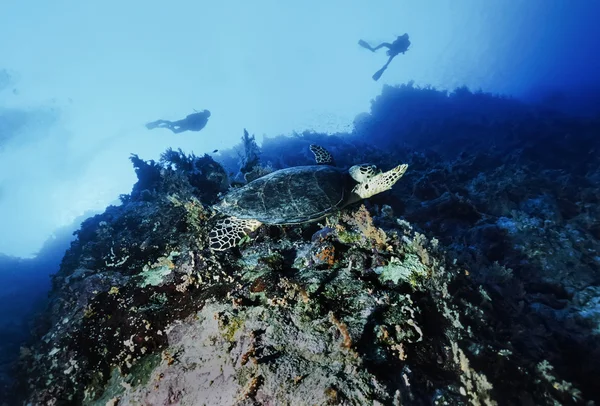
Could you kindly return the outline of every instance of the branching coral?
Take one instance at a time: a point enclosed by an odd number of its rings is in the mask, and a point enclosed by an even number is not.
[[[240,173],[245,174],[251,172],[260,162],[260,149],[256,143],[254,135],[250,136],[247,130],[244,128],[244,134],[242,140],[243,152],[239,152],[240,166]]]
[[[357,239],[371,245],[381,248],[386,246],[387,237],[384,231],[373,224],[373,219],[364,204],[354,211],[345,210],[341,215],[338,222],[335,227],[342,241],[352,241]]]

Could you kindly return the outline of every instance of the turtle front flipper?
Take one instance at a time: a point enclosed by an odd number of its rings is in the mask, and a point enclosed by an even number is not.
[[[209,232],[209,247],[215,251],[223,251],[238,245],[242,240],[242,239],[262,225],[262,223],[256,220],[250,219],[241,219],[234,217],[229,217],[218,221],[214,228]]]
[[[335,162],[332,155],[324,148],[320,146],[315,144],[311,144],[310,147],[311,152],[314,154],[315,160],[318,165],[328,165],[335,166]]]

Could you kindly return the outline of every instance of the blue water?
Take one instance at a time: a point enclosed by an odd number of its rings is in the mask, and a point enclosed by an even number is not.
[[[523,148],[523,159],[539,162],[544,171],[562,171],[560,176],[574,176],[595,169],[576,165],[582,156],[568,153],[566,146],[578,143],[578,123],[600,118],[600,1],[580,1],[434,1],[427,5],[414,1],[354,4],[310,1],[292,5],[268,1],[223,4],[185,1],[170,6],[157,2],[36,2],[9,1],[0,16],[0,245],[0,385],[7,387],[12,381],[11,365],[17,360],[20,348],[40,326],[35,314],[44,308],[51,280],[83,219],[117,201],[120,194],[129,193],[136,179],[129,155],[156,160],[169,146],[198,154],[209,153],[239,180],[242,129],[248,128],[261,146],[261,160],[276,169],[301,164],[311,158],[302,147],[313,137],[335,153],[340,145],[357,145],[353,155],[335,157],[342,164],[350,164],[360,153],[369,156],[365,143],[380,151],[408,150],[423,155],[423,162],[451,161],[488,150],[501,157]],[[523,124],[534,108],[536,116],[551,114],[579,119],[561,129],[565,136],[546,151],[527,148],[527,142],[495,137],[497,126]],[[206,109],[212,113],[200,127],[178,134],[163,128],[146,129],[146,123],[162,119],[174,122]],[[373,52],[358,45],[360,39],[372,45],[390,43],[407,32],[411,45],[403,48],[376,80],[372,77],[387,61],[386,47]],[[540,196],[528,196],[516,208],[544,220],[554,208]],[[433,181],[425,187],[415,189],[425,201],[440,197],[447,185]],[[459,225],[422,223],[453,236],[470,232]],[[516,225],[502,216],[497,225],[510,234]],[[585,142],[577,151],[598,154]],[[599,238],[597,223],[588,230],[592,238]],[[590,185],[600,187],[598,177],[589,176]],[[528,137],[543,137],[536,128]],[[276,138],[297,133],[305,137]],[[402,93],[389,86],[404,86]]]

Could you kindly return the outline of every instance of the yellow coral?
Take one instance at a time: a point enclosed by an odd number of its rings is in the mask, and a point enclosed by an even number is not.
[[[343,213],[341,219],[353,227],[368,240],[381,247],[386,245],[387,237],[385,233],[382,229],[376,227],[373,223],[372,217],[363,203],[356,211],[350,213],[346,212]]]

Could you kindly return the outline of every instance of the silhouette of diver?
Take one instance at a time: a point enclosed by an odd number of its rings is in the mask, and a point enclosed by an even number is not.
[[[166,128],[170,130],[174,133],[180,133],[186,131],[200,131],[205,127],[211,114],[209,110],[204,110],[201,112],[197,112],[190,114],[184,119],[176,121],[162,120],[158,120],[146,124],[146,127],[150,130],[156,128]]]
[[[400,53],[404,54],[408,49],[411,44],[407,32],[401,36],[398,36],[394,42],[390,44],[385,42],[375,47],[371,47],[368,43],[363,40],[359,40],[358,44],[363,47],[373,52],[377,51],[379,49],[384,47],[388,48],[387,53],[389,58],[385,65],[371,77],[376,81],[380,78],[384,71],[386,70],[392,59]]]

